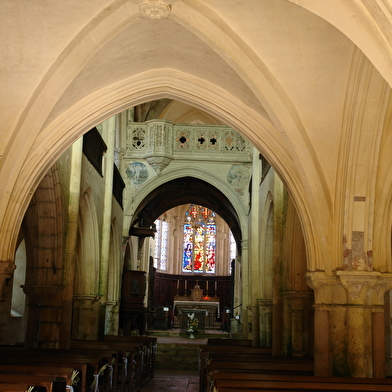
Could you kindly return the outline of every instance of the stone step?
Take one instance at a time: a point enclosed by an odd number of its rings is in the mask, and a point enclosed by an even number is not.
[[[181,329],[173,329],[169,330],[148,330],[148,336],[157,337],[174,337],[189,338],[186,332],[181,332]],[[199,339],[216,338],[222,338],[235,337],[234,334],[230,335],[227,331],[211,330],[207,330],[204,332],[198,332],[195,337]]]
[[[157,348],[157,352],[155,364],[156,368],[163,369],[170,369],[193,370],[198,370],[199,362],[199,355],[200,345],[196,344],[182,344],[162,343],[158,343]]]

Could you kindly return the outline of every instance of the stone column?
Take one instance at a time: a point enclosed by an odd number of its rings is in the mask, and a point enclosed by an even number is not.
[[[241,273],[242,279],[241,281],[242,299],[241,315],[242,331],[242,339],[250,339],[249,313],[249,303],[250,299],[249,290],[249,282],[251,281],[249,277],[249,264],[248,241],[244,239],[242,241]]]
[[[283,333],[284,355],[303,356],[308,356],[312,354],[313,330],[313,293],[309,291],[291,291],[283,293]]]
[[[77,237],[80,195],[81,173],[83,150],[83,138],[81,137],[72,145],[71,152],[71,158],[69,162],[70,175],[69,180],[69,187],[67,204],[68,208],[67,215],[67,219],[65,226],[67,233],[65,243],[64,265],[63,284],[65,288],[63,294],[63,313],[62,326],[60,334],[60,348],[69,348],[71,337],[72,312],[75,274],[75,261]]]
[[[74,297],[72,325],[72,339],[95,340],[99,340],[103,334],[104,314],[104,307],[100,302],[100,297],[92,295],[79,295]]]
[[[379,377],[385,377],[385,335],[384,312],[384,293],[392,288],[392,274],[385,274],[377,272],[359,271],[337,271],[335,275],[327,275],[322,272],[311,272],[307,274],[308,283],[315,291],[315,376]]]
[[[251,307],[252,315],[252,346],[255,347],[259,347],[260,345],[260,334],[259,313],[259,305],[255,305]]]
[[[260,347],[272,347],[272,300],[258,300],[259,310],[259,314],[260,336]]]
[[[65,290],[63,286],[53,285],[36,285],[23,285],[22,287],[24,292],[28,298],[29,315],[28,322],[28,326],[26,334],[26,346],[30,348],[36,347],[45,348],[59,348],[60,342],[60,336],[63,316],[62,299],[61,291]]]
[[[386,292],[385,299],[385,309],[384,318],[386,334],[385,335],[386,358],[386,376],[388,377],[392,375],[392,353],[391,324],[391,299],[392,291],[388,291],[390,292]]]
[[[106,307],[105,312],[106,310],[105,319],[105,329],[104,334],[107,335],[117,335],[118,333],[119,321],[119,306],[118,302],[114,301],[109,302],[108,300],[106,303]]]
[[[15,266],[13,262],[10,262],[0,261],[0,302],[3,302],[5,299],[4,291],[5,282],[10,280],[11,279],[13,275],[13,271],[15,270]]]
[[[113,169],[114,151],[115,129],[115,116],[113,116],[103,124],[104,132],[106,139],[107,146],[105,171],[104,175],[105,187],[103,198],[104,199],[102,215],[103,217],[102,222],[101,245],[100,275],[99,286],[99,295],[105,299],[107,295],[108,285],[109,265],[110,243],[110,239],[112,219],[113,182]]]

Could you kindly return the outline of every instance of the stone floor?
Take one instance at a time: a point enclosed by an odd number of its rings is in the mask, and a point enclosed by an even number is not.
[[[193,370],[167,369],[159,368],[155,370],[155,376],[146,384],[141,388],[140,392],[199,392],[199,373],[197,369]],[[176,344],[198,345],[207,343],[207,337],[191,339],[187,337],[179,337],[180,333],[179,329],[164,332],[166,336],[157,336],[157,343]],[[222,337],[226,337],[229,335],[225,332],[214,330],[206,331],[207,336],[212,335],[219,335]]]
[[[193,370],[167,369],[160,368],[155,370],[155,375],[148,383],[141,388],[141,392],[199,392],[199,373],[197,369]],[[157,343],[182,344],[195,345],[206,344],[207,339],[193,339],[167,336],[165,337],[159,336],[161,337],[157,337]]]
[[[145,385],[141,388],[141,392],[199,392],[199,374],[197,370],[187,370],[157,369],[155,372],[155,376]]]

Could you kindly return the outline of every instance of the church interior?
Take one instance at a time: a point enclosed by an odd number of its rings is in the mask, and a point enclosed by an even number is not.
[[[16,0],[0,2],[0,82],[1,124],[0,161],[0,358],[0,391],[15,350],[24,350],[25,368],[33,365],[35,356],[55,351],[66,357],[71,350],[83,351],[100,342],[109,350],[128,342],[145,361],[156,348],[153,333],[175,330],[189,341],[194,321],[199,337],[210,332],[223,335],[234,345],[244,342],[260,354],[311,366],[314,377],[386,380],[392,376],[392,93],[392,5],[389,0],[244,0],[87,0],[81,1]],[[145,383],[153,375],[152,361],[143,364]],[[98,388],[115,392],[110,380]],[[116,390],[130,392],[138,388],[123,385]]]

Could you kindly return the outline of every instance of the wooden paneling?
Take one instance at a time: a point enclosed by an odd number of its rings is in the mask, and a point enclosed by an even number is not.
[[[220,301],[220,308],[222,312],[226,307],[231,308],[231,297],[232,277],[230,276],[221,277],[209,276],[190,276],[155,273],[153,303],[154,306],[173,306],[174,295],[184,296],[185,295],[190,296],[192,287],[193,288],[197,283],[203,291],[204,296],[214,297],[215,296],[219,297]]]

